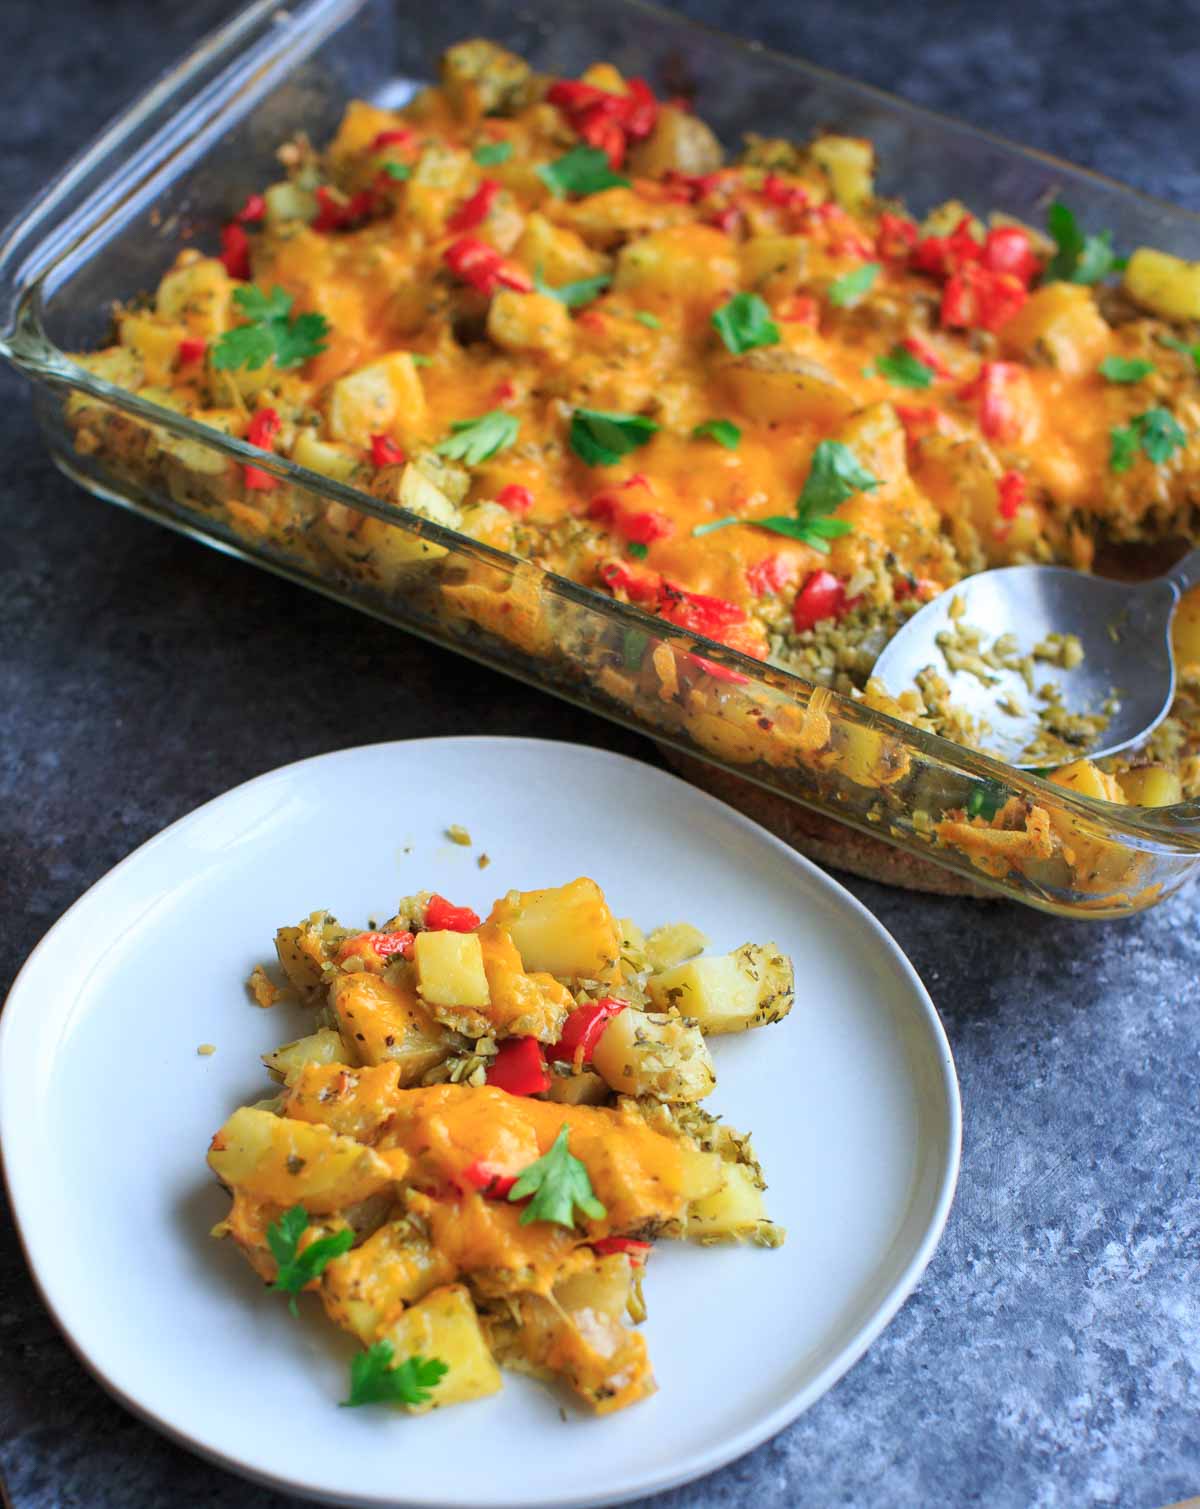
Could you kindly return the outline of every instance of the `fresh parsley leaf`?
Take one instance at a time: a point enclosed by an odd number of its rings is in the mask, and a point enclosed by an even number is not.
[[[396,161],[388,161],[383,166],[383,171],[387,177],[395,181],[404,181],[410,178],[412,170],[409,164]]]
[[[1112,232],[1108,231],[1093,235],[1085,235],[1079,227],[1075,215],[1066,205],[1056,201],[1050,205],[1047,214],[1047,227],[1058,248],[1043,273],[1042,282],[1062,281],[1090,285],[1099,282],[1124,266],[1124,260],[1116,257],[1112,248]]]
[[[633,318],[646,327],[653,330],[657,330],[661,329],[661,322],[659,318],[651,312],[642,310],[634,311]]]
[[[434,448],[438,454],[464,462],[468,467],[477,465],[515,442],[519,429],[519,420],[504,410],[493,410],[475,419],[456,422],[451,425],[452,434]]]
[[[1116,473],[1123,473],[1131,467],[1139,448],[1154,466],[1164,462],[1178,449],[1187,444],[1187,435],[1169,410],[1157,406],[1134,416],[1127,426],[1113,428],[1110,432],[1110,470]]]
[[[1160,334],[1157,338],[1160,345],[1184,355],[1190,357],[1196,370],[1200,373],[1200,343],[1190,344],[1170,335]]]
[[[505,163],[511,158],[513,151],[513,146],[510,140],[479,144],[472,153],[474,160],[480,166],[495,166]]]
[[[233,299],[248,322],[223,333],[213,349],[212,364],[218,370],[259,369],[273,359],[280,371],[297,366],[324,351],[329,328],[325,317],[314,312],[291,317],[293,298],[277,285],[268,296],[252,285],[235,290]]]
[[[448,1365],[439,1359],[426,1359],[416,1354],[393,1366],[394,1348],[391,1342],[382,1339],[352,1360],[350,1374],[350,1395],[342,1403],[342,1407],[354,1407],[376,1403],[395,1403],[405,1405],[420,1405],[429,1401],[432,1391],[449,1370]]]
[[[711,438],[726,449],[733,450],[738,447],[741,437],[741,430],[736,424],[724,419],[713,419],[696,426],[692,432],[693,438]]]
[[[997,782],[987,780],[973,787],[965,810],[969,818],[982,817],[989,822],[1007,799],[1006,789]]]
[[[793,516],[770,516],[763,518],[741,518],[730,516],[692,528],[692,536],[701,536],[733,524],[741,523],[799,540],[825,554],[828,550],[828,542],[852,532],[851,522],[830,517],[837,507],[857,492],[870,490],[880,485],[879,480],[866,471],[849,448],[840,442],[824,440],[815,449],[810,470]]]
[[[585,145],[579,145],[555,161],[540,165],[535,170],[537,175],[554,196],[561,198],[571,194],[586,196],[614,187],[628,187],[631,180],[614,172],[604,151]]]
[[[573,411],[569,434],[570,446],[588,466],[612,465],[629,453],[647,443],[659,427],[655,421],[643,416],[579,408]]]
[[[769,308],[758,294],[739,292],[713,314],[710,321],[731,353],[740,354],[755,348],[777,344],[781,338],[778,328],[771,318]]]
[[[521,1217],[521,1225],[541,1220],[574,1229],[576,1208],[588,1219],[603,1220],[607,1209],[595,1196],[586,1167],[568,1148],[569,1125],[565,1122],[549,1151],[521,1172],[508,1197],[512,1203],[533,1195]]]
[[[875,371],[895,386],[917,389],[925,389],[931,385],[935,374],[933,369],[902,345],[895,345],[888,354],[878,359],[875,366]]]
[[[539,271],[535,273],[535,287],[538,292],[555,298],[571,309],[581,307],[598,297],[611,285],[611,276],[602,275],[592,278],[569,283],[555,287],[544,282]]]
[[[431,363],[431,358],[427,355],[423,353],[411,352],[409,354],[415,367],[428,367]]]
[[[1129,358],[1114,355],[1105,358],[1099,368],[1100,374],[1110,382],[1122,384],[1132,384],[1138,382],[1155,371],[1154,363],[1143,359]]]
[[[691,531],[692,537],[701,537],[728,526],[743,523],[750,525],[758,524],[759,520],[743,519],[737,516],[730,515],[707,523],[695,526]]]
[[[851,308],[858,304],[873,285],[881,269],[880,263],[869,262],[863,264],[835,281],[830,287],[828,296],[830,302],[837,307]]]
[[[637,560],[645,560],[648,554],[648,544],[637,542],[631,542],[627,548],[629,556]]]
[[[277,1277],[270,1289],[289,1294],[289,1308],[294,1316],[298,1315],[295,1297],[312,1280],[320,1276],[329,1261],[347,1252],[354,1243],[354,1231],[348,1228],[329,1236],[316,1239],[301,1250],[298,1243],[310,1222],[304,1205],[298,1204],[287,1211],[267,1228],[267,1242],[277,1266]]]

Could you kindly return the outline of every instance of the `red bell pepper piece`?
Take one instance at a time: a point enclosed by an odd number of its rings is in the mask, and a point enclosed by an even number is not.
[[[619,536],[633,543],[649,545],[655,541],[673,535],[675,526],[672,520],[657,510],[630,510],[610,494],[599,494],[588,506],[587,517],[605,525]]]
[[[791,584],[796,570],[794,563],[779,554],[772,554],[761,559],[746,570],[746,578],[749,589],[757,597],[781,591]]]
[[[559,1041],[547,1050],[550,1057],[557,1060],[576,1060],[582,1063],[590,1063],[595,1048],[611,1019],[626,1009],[628,1002],[612,997],[606,997],[590,1004],[578,1006],[567,1016]]]
[[[373,153],[394,145],[401,146],[406,146],[412,143],[415,139],[412,132],[403,128],[391,128],[379,132],[372,141],[369,150]]]
[[[941,416],[939,409],[933,406],[914,406],[894,404],[895,412],[905,430],[907,443],[911,445],[936,429]]]
[[[282,422],[274,408],[261,408],[252,416],[245,437],[247,443],[268,451],[273,450],[274,441],[280,430]],[[270,491],[278,487],[279,478],[253,465],[243,465],[244,486],[249,490]]]
[[[915,223],[906,217],[885,210],[881,215],[876,241],[876,251],[883,260],[903,262],[909,260],[918,241],[918,229]]]
[[[240,224],[232,222],[223,227],[221,231],[221,248],[220,259],[230,277],[244,281],[251,277],[250,252],[250,242],[248,234]]]
[[[499,1173],[483,1160],[475,1160],[462,1171],[461,1180],[464,1186],[478,1191],[488,1198],[505,1200],[517,1181],[518,1175],[506,1175]]]
[[[982,253],[982,264],[990,271],[1015,275],[1027,288],[1041,270],[1042,263],[1035,252],[1028,232],[1017,225],[992,228],[987,234]]]
[[[947,280],[943,293],[940,314],[942,326],[949,328],[980,328],[991,331],[997,330],[1017,313],[1028,297],[1028,290],[1018,277],[1011,273],[993,271],[979,264],[966,264]]]
[[[716,639],[721,638],[720,630],[732,625],[743,623],[746,618],[745,610],[729,601],[708,595],[689,592],[672,584],[664,584],[659,607],[660,616],[684,629]]]
[[[406,457],[404,450],[390,437],[384,434],[373,434],[370,438],[371,456],[372,464],[378,468],[405,463]]]
[[[362,189],[344,201],[335,196],[327,186],[319,186],[316,191],[319,212],[313,223],[313,229],[320,232],[327,232],[342,229],[368,217],[376,207],[377,197],[372,189]]]
[[[937,377],[945,379],[951,376],[950,370],[938,354],[924,342],[914,337],[906,337],[900,342],[901,346],[934,372]]]
[[[643,605],[656,604],[663,589],[663,580],[660,574],[647,570],[640,570],[625,563],[610,560],[599,567],[598,574],[605,585],[613,592],[623,592],[629,601]]]
[[[605,1256],[615,1253],[623,1253],[627,1255],[631,1263],[637,1266],[644,1264],[652,1248],[652,1243],[620,1236],[609,1236],[592,1241],[590,1245],[598,1255]]]
[[[810,202],[810,194],[801,185],[790,185],[773,173],[768,173],[760,191],[769,203],[788,210],[802,210],[807,208]]]
[[[980,427],[988,439],[1002,440],[1013,438],[1020,427],[1020,417],[1013,404],[1009,388],[1022,374],[1021,365],[1011,362],[985,362],[975,381],[959,390],[958,397],[978,401]]]
[[[623,166],[627,145],[626,132],[619,122],[602,113],[588,112],[577,119],[576,127],[583,140],[590,146],[605,153],[611,168],[615,171]]]
[[[531,292],[534,284],[523,269],[505,260],[498,251],[487,243],[475,237],[461,236],[444,250],[443,259],[455,277],[489,297],[501,286],[522,292]]]
[[[501,189],[500,183],[494,179],[484,178],[476,190],[455,212],[447,221],[447,230],[454,234],[472,229],[482,224],[486,220]]]
[[[500,1043],[497,1054],[486,1073],[486,1083],[512,1094],[526,1096],[542,1092],[549,1088],[551,1080],[546,1069],[542,1046],[536,1039],[529,1037],[507,1038]]]
[[[266,201],[262,194],[255,193],[248,196],[241,209],[237,212],[235,219],[242,224],[257,224],[263,220],[266,212]]]
[[[529,489],[517,484],[508,484],[498,493],[495,501],[517,516],[523,515],[531,510],[534,504],[534,498],[532,493]]]
[[[189,337],[180,341],[177,348],[177,358],[180,366],[190,365],[204,360],[207,349],[207,342],[203,338]]]
[[[635,76],[627,80],[626,106],[622,120],[625,131],[632,140],[641,140],[650,135],[657,123],[659,105],[646,79]]]
[[[434,893],[426,906],[424,927],[429,930],[452,931],[464,933],[471,932],[480,926],[481,919],[478,914],[468,907],[455,906],[439,894]]]
[[[998,492],[999,496],[998,511],[1002,519],[1012,521],[1027,498],[1027,480],[1023,474],[1012,469],[1003,474],[998,483]]]
[[[743,218],[742,211],[736,206],[730,205],[716,212],[709,217],[707,223],[722,232],[731,235],[738,229]]]
[[[715,662],[705,657],[690,653],[686,657],[689,662],[705,672],[714,679],[735,685],[748,684],[749,678],[745,675]]]
[[[376,956],[381,962],[396,957],[410,958],[413,952],[414,936],[411,932],[404,931],[382,932],[375,931],[360,934],[344,941],[335,955],[336,962],[340,963],[352,955],[365,956],[368,951]]]
[[[803,294],[790,296],[776,311],[777,317],[786,322],[800,323],[816,328],[819,323],[819,304],[814,296]]]
[[[808,577],[793,603],[792,616],[795,629],[799,632],[813,628],[820,621],[841,616],[848,608],[844,583],[830,571],[822,569],[814,572]]]
[[[979,262],[983,254],[983,244],[973,235],[971,218],[964,215],[948,236],[931,236],[920,239],[913,248],[912,265],[917,269],[944,280],[961,271],[964,266]]]

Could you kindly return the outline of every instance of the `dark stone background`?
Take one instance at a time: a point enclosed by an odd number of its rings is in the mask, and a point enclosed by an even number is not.
[[[966,1122],[962,1181],[946,1236],[917,1294],[853,1372],[789,1430],[745,1460],[656,1502],[680,1508],[811,1505],[1159,1506],[1200,1491],[1200,1306],[1196,982],[1200,951],[1186,895],[1131,923],[1068,925],[1007,906],[923,899],[854,883],[910,954],[943,1011],[961,1075]],[[161,827],[225,788],[287,760],[381,738],[486,731],[582,740],[655,759],[649,744],[541,695],[96,502],[59,476],[45,459],[21,384],[3,373],[0,424],[8,481],[0,495],[0,989],[55,917],[118,859]],[[1200,209],[1200,8],[1195,3],[936,0],[901,6],[884,0],[686,0],[687,13],[816,60]],[[39,1302],[8,1221],[0,1227],[0,1462],[16,1509],[272,1506],[286,1503],[180,1451],[111,1403],[73,1357]],[[10,71],[0,118],[0,203],[11,213],[169,60],[233,8],[226,0],[3,0],[0,27]]]

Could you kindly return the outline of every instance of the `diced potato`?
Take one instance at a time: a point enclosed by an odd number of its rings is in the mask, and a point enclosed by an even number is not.
[[[571,1105],[599,1105],[605,1103],[610,1093],[608,1085],[598,1074],[586,1070],[580,1073],[564,1076],[552,1075],[549,1089],[546,1093],[548,1099],[557,1103]]]
[[[714,228],[701,225],[682,225],[657,230],[628,242],[618,254],[613,285],[617,291],[642,293],[651,292],[668,294],[677,299],[709,301],[738,285],[739,266],[736,251],[729,238]]]
[[[1130,256],[1123,278],[1124,288],[1133,300],[1145,308],[1169,320],[1191,320],[1200,318],[1200,262],[1188,261],[1167,253],[1147,248],[1139,248]]]
[[[419,373],[408,351],[392,353],[338,380],[329,390],[327,421],[330,437],[366,449],[373,434],[391,432],[398,424],[416,428],[423,423],[426,412],[426,401]]]
[[[365,1346],[373,1344],[398,1311],[454,1278],[453,1265],[445,1255],[431,1245],[407,1219],[387,1223],[355,1249],[328,1264],[321,1279],[321,1297],[327,1313],[333,1322],[356,1335]]]
[[[693,1203],[689,1208],[687,1232],[689,1237],[705,1240],[721,1239],[740,1240],[752,1236],[766,1215],[763,1191],[758,1187],[753,1170],[745,1164],[725,1163],[723,1167],[724,1178],[720,1188],[713,1193]]]
[[[1149,765],[1120,773],[1117,780],[1127,803],[1136,806],[1155,807],[1172,805],[1183,800],[1183,789],[1179,774],[1160,765]]]
[[[443,1061],[451,1050],[444,1033],[418,999],[411,982],[383,978],[369,971],[337,976],[330,993],[330,1004],[336,1012],[349,1061],[372,1065],[394,1063],[400,1068],[400,1082],[405,1085],[415,1083],[428,1069]]]
[[[1112,333],[1097,305],[1092,288],[1063,282],[1053,282],[1035,290],[1015,316],[1004,324],[1001,340],[1006,350],[1048,365],[1068,376],[1076,377],[1095,370],[1109,349]]]
[[[449,931],[426,931],[417,934],[414,945],[418,989],[423,1000],[432,1006],[486,1008],[490,1003],[489,987],[479,938],[475,934]]]
[[[345,1061],[345,1051],[340,1033],[333,1028],[320,1028],[314,1033],[292,1042],[284,1044],[270,1053],[262,1055],[262,1061],[274,1078],[290,1084],[308,1063],[324,1065]]]
[[[308,223],[316,218],[318,205],[315,193],[289,181],[282,181],[268,187],[264,192],[266,224],[270,229],[275,230],[289,222],[300,221]]]
[[[557,226],[541,214],[533,213],[527,217],[522,234],[515,248],[515,255],[523,265],[539,269],[544,282],[556,287],[568,283],[598,276],[609,270],[609,259],[589,246],[578,233],[567,227]]]
[[[670,105],[661,105],[654,128],[647,138],[632,148],[627,158],[627,169],[632,175],[656,177],[673,170],[692,175],[701,175],[713,172],[723,164],[723,152],[719,142],[710,128],[695,115]]]
[[[156,295],[156,311],[162,319],[183,322],[192,336],[212,337],[222,333],[232,325],[232,297],[235,286],[219,259],[213,258],[181,259],[159,283]]]
[[[483,1336],[474,1307],[465,1286],[455,1284],[437,1288],[402,1313],[384,1331],[382,1338],[392,1342],[396,1363],[414,1355],[443,1361],[449,1370],[434,1389],[430,1403],[406,1407],[412,1413],[424,1413],[430,1409],[483,1397],[497,1392],[501,1386],[501,1377]]]
[[[146,313],[128,312],[119,317],[119,339],[121,345],[132,348],[141,357],[148,382],[168,384],[178,359],[179,344],[188,334],[186,325]]]
[[[1124,804],[1125,796],[1115,777],[1108,775],[1090,760],[1081,759],[1054,770],[1048,777],[1049,781],[1088,797]]]
[[[863,787],[881,787],[892,784],[907,774],[910,767],[910,756],[900,741],[861,725],[846,722],[837,728],[832,741],[837,755],[836,768],[846,778]]]
[[[351,932],[331,921],[325,912],[315,912],[298,926],[278,928],[275,938],[277,957],[290,983],[302,992],[313,990],[323,982],[325,966],[342,942]]]
[[[668,969],[702,952],[708,945],[708,939],[700,930],[690,923],[676,923],[662,926],[654,930],[645,941],[646,960],[650,968],[656,972]]]
[[[1171,625],[1172,644],[1175,657],[1180,667],[1200,663],[1200,586],[1185,593],[1176,608]]]
[[[874,149],[870,140],[836,135],[825,135],[814,141],[810,148],[812,157],[827,175],[837,202],[848,210],[860,209],[874,195]]]
[[[407,568],[419,562],[428,564],[447,555],[446,548],[414,533],[334,502],[324,512],[320,533],[333,554],[350,574],[375,584],[392,587]],[[394,499],[403,507],[444,527],[455,528],[460,512],[415,464],[408,464],[399,473]]]
[[[362,1143],[374,1143],[396,1114],[400,1081],[399,1065],[392,1062],[369,1067],[348,1067],[344,1065],[310,1063],[302,1067],[282,1095],[282,1112],[286,1117],[329,1127],[334,1132]]]
[[[361,454],[345,444],[318,439],[310,427],[299,427],[292,451],[292,459],[298,464],[340,482],[350,483],[362,464]]]
[[[762,287],[778,276],[794,286],[802,277],[808,261],[808,241],[805,237],[781,235],[764,235],[750,238],[740,245],[740,258],[744,278],[750,285]]]
[[[568,1314],[589,1310],[611,1319],[619,1319],[625,1312],[629,1302],[633,1270],[628,1258],[624,1253],[614,1253],[604,1257],[596,1258],[592,1264],[570,1275],[555,1285],[554,1298]]]
[[[593,1051],[593,1067],[613,1090],[632,1096],[648,1095],[663,1100],[696,1101],[710,1094],[715,1085],[715,1070],[701,1030],[669,1015],[645,1013],[628,1007],[610,1020]]]
[[[312,1214],[328,1213],[367,1198],[401,1176],[400,1155],[393,1153],[388,1161],[349,1138],[339,1136],[325,1127],[278,1116],[261,1109],[243,1107],[234,1112],[213,1139],[208,1156],[209,1165],[224,1184],[242,1190],[251,1197],[289,1207],[300,1202]]]
[[[573,335],[569,311],[564,303],[550,295],[501,289],[492,297],[487,318],[487,334],[495,345],[514,352],[561,356],[568,350]]]
[[[794,997],[792,962],[773,944],[762,946],[747,943],[732,954],[700,958],[653,976],[647,983],[649,994],[662,1012],[675,1007],[683,1015],[695,1019],[706,1033],[734,1032],[780,1020],[790,1012]]]
[[[557,1042],[567,1015],[576,1005],[567,988],[543,972],[526,973],[520,955],[507,930],[488,921],[476,933],[481,950],[489,995],[488,1021],[478,1024],[481,1031],[489,1026],[508,1034],[533,1036],[544,1042]],[[462,1030],[470,1032],[470,1024],[464,1024]]]
[[[523,1294],[519,1300],[522,1323],[519,1339],[524,1356],[536,1368],[544,1368],[561,1377],[601,1416],[637,1402],[653,1391],[654,1383],[643,1338],[612,1317],[586,1307],[573,1312],[539,1294]]]
[[[483,114],[509,113],[522,103],[531,81],[531,66],[517,55],[488,40],[472,39],[450,47],[442,56],[440,64],[441,85],[455,112],[463,120],[473,120]]]
[[[560,978],[613,978],[620,952],[620,938],[616,922],[597,883],[583,876],[562,887],[524,892],[512,891],[495,904],[489,919],[507,930],[520,955],[524,968],[530,972],[544,972]]]
[[[825,366],[782,345],[752,350],[721,365],[721,375],[733,401],[742,414],[757,420],[780,422],[804,422],[827,428],[840,424],[854,412],[858,401]]]

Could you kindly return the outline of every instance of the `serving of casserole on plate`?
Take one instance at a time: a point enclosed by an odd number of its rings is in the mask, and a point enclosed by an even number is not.
[[[152,211],[157,287],[120,284],[111,342],[68,359],[74,391],[53,417],[73,473],[140,506],[162,499],[175,522],[619,717],[878,836],[1036,903],[1101,916],[1150,904],[1184,878],[1196,840],[1186,814],[1200,787],[1197,604],[1184,602],[1174,628],[1181,684],[1172,714],[1144,748],[1097,765],[1079,757],[1105,713],[1070,706],[1071,628],[1039,645],[978,643],[967,624],[946,658],[1020,660],[1040,715],[1045,781],[988,760],[988,725],[962,715],[937,664],[897,696],[870,679],[876,654],[916,607],[974,570],[1031,559],[1090,566],[1189,536],[1195,476],[1197,265],[1135,242],[1126,261],[1095,214],[1097,182],[1048,183],[1021,220],[972,196],[932,198],[929,165],[869,91],[855,91],[864,133],[798,128],[834,87],[818,77],[787,135],[762,72],[785,64],[747,58],[734,132],[729,101],[706,88],[702,45],[659,19],[661,84],[618,64],[622,43],[564,25],[542,67],[482,36],[444,50],[437,85],[377,78],[355,99],[334,44],[326,87],[251,116],[257,158],[275,158],[250,184],[226,162],[223,208],[211,199],[220,156],[202,136],[204,211],[223,222],[202,228],[186,177]],[[308,14],[365,41],[386,7],[316,7]],[[904,169],[908,156],[919,210],[877,187]],[[321,38],[285,25],[288,46],[314,48]],[[277,38],[276,62],[310,78]],[[1125,236],[1132,214],[1122,201],[1111,222]],[[92,255],[85,283],[96,290],[103,257]]]

